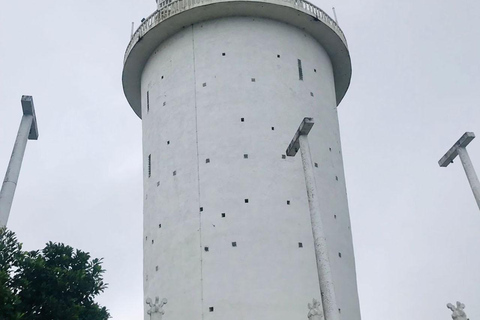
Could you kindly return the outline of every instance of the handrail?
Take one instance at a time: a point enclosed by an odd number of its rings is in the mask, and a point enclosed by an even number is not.
[[[166,1],[162,3],[168,3],[153,13],[147,18],[143,22],[132,36],[124,57],[124,63],[125,63],[131,51],[138,41],[149,31],[163,21],[176,14],[196,7],[217,2],[231,2],[231,0],[178,0],[171,2]],[[335,21],[325,12],[311,3],[305,0],[262,0],[258,2],[263,2],[283,5],[287,4],[296,9],[304,12],[323,22],[335,32],[341,39],[348,49],[347,41],[343,32]],[[245,0],[254,2],[259,0]]]

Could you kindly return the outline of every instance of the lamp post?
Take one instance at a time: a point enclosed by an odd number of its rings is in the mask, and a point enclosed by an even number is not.
[[[449,150],[438,162],[441,167],[447,167],[455,159],[457,155],[459,156],[463,166],[478,206],[480,209],[480,183],[469,156],[466,147],[475,137],[475,134],[472,132],[466,132]]]
[[[5,227],[7,223],[9,216],[20,171],[25,151],[27,140],[38,140],[38,131],[33,100],[32,96],[22,96],[21,102],[23,111],[23,115],[7,170],[0,192],[0,228]]]
[[[316,258],[318,275],[321,294],[321,302],[326,320],[340,320],[335,294],[334,286],[329,259],[327,243],[321,216],[320,206],[318,200],[318,194],[315,181],[314,172],[308,140],[308,135],[315,122],[312,118],[304,118],[286,151],[286,156],[294,156],[300,150],[304,172],[308,199],[312,228]]]

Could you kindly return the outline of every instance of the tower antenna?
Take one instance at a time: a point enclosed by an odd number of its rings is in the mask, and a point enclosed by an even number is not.
[[[332,8],[334,15],[335,21],[337,24],[338,26],[338,21],[336,12],[335,7],[332,7]]]

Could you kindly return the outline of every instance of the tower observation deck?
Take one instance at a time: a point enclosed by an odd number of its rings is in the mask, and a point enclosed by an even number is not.
[[[306,0],[168,0],[157,3],[157,10],[145,20],[133,35],[125,53],[122,81],[126,97],[133,110],[142,120],[144,172],[144,236],[144,298],[167,298],[162,306],[166,320],[244,320],[277,319],[282,320],[307,319],[307,303],[321,298],[306,188],[301,159],[286,156],[285,151],[300,123],[306,116],[316,121],[309,134],[311,155],[326,239],[339,317],[344,320],[360,320],[353,247],[342,157],[337,108],[347,91],[351,77],[351,63],[346,39],[341,29],[326,13]],[[151,318],[145,305],[144,319]]]

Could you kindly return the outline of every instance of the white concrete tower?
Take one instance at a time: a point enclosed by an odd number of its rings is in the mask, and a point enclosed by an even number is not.
[[[337,109],[349,86],[351,75],[351,62],[345,37],[335,21],[311,3],[301,0],[168,0],[157,4],[158,10],[147,18],[133,35],[125,55],[123,85],[126,97],[143,124],[144,192],[144,298],[166,298],[161,305],[164,320],[307,320],[307,304],[314,298],[320,301],[320,290],[304,173],[300,157],[286,157],[285,151],[302,120],[308,116],[316,121],[308,136],[322,220],[327,240],[330,264],[339,316],[343,320],[360,320],[353,248],[342,158]],[[150,319],[149,308],[145,305],[145,319]]]

